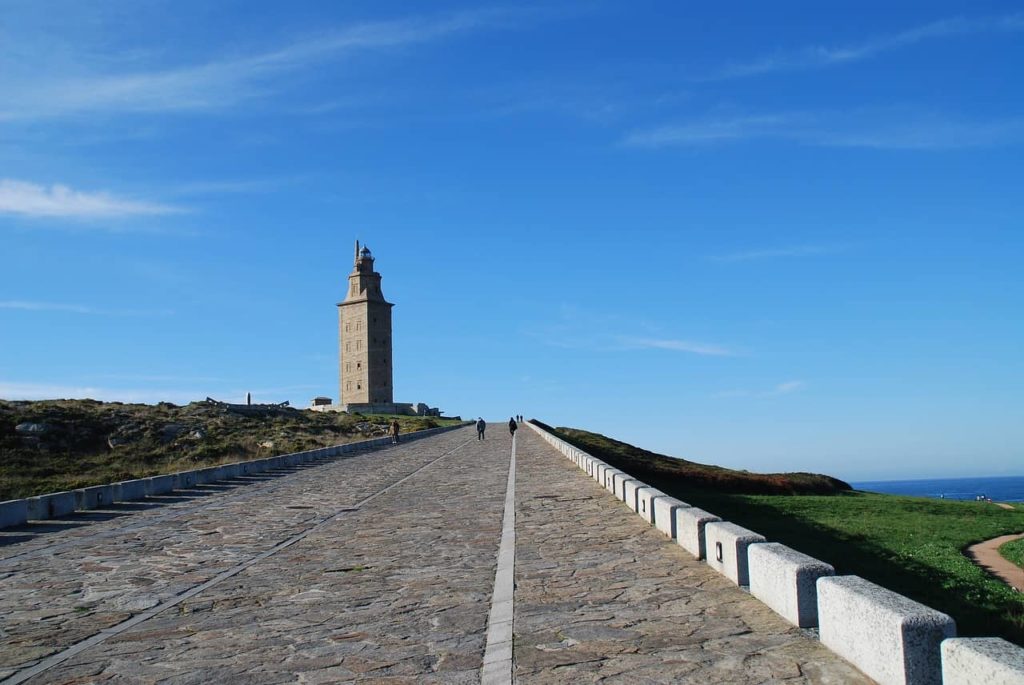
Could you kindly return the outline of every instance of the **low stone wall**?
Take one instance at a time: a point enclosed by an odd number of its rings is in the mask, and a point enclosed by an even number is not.
[[[670,497],[564,441],[531,422],[526,424],[638,515],[691,553],[748,590],[789,622],[802,627],[819,626],[822,643],[883,685],[984,683],[988,685],[1024,683],[1024,649],[1000,639],[956,639],[955,623],[950,617],[855,576],[834,576],[832,566],[777,543],[769,543],[763,536]]]
[[[174,473],[165,475],[89,487],[67,492],[50,493],[30,498],[0,502],[0,528],[19,526],[33,520],[45,520],[69,515],[75,512],[102,508],[116,502],[137,501],[146,497],[166,494],[175,490],[186,490],[202,484],[234,479],[247,475],[333,457],[347,453],[391,444],[391,438],[387,436],[367,440],[272,457]],[[407,433],[401,436],[403,441],[415,440],[462,427],[467,424],[462,424]]]

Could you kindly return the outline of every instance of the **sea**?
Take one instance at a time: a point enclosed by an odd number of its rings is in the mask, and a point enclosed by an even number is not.
[[[994,501],[1009,502],[1024,502],[1024,475],[1013,477],[987,477],[860,482],[850,484],[858,490],[880,493],[961,500],[975,500],[979,495]]]

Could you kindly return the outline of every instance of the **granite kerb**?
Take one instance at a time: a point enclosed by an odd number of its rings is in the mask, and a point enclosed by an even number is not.
[[[135,501],[180,490],[190,489],[198,485],[237,478],[242,475],[259,473],[312,461],[324,460],[347,453],[390,445],[391,439],[386,437],[347,443],[319,449],[184,471],[163,475],[105,484],[64,492],[48,493],[32,497],[0,502],[0,528],[22,526],[33,520],[47,520],[69,515],[75,512],[97,509],[119,502]],[[464,427],[465,423],[412,432],[402,435],[403,441],[415,440]]]
[[[855,576],[834,576],[832,566],[777,543],[769,543],[765,537],[669,496],[558,438],[530,421],[525,424],[646,521],[741,586],[749,586],[751,594],[798,627],[820,625],[820,639],[823,645],[881,683],[974,683],[981,674],[995,674],[993,683],[1024,682],[1024,649],[997,638],[955,639],[955,622],[946,615]],[[710,525],[715,559],[708,559],[706,535]],[[648,512],[638,505],[642,493],[649,497]]]

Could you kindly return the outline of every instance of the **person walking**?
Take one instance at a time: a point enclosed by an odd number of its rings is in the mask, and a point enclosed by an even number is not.
[[[389,429],[389,433],[391,437],[391,444],[399,444],[399,437],[400,427],[397,419],[393,419],[390,425]]]
[[[508,423],[510,434],[513,438],[518,427],[514,417],[510,418],[509,425]]]
[[[485,421],[480,417],[476,423],[476,427],[478,436],[478,440],[484,440],[484,437],[486,425]]]

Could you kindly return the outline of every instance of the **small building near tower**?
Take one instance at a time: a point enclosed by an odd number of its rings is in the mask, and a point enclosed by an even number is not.
[[[393,304],[385,300],[381,288],[381,274],[374,270],[374,258],[369,248],[356,241],[354,267],[349,276],[345,299],[337,304],[339,315],[339,405],[324,404],[321,398],[315,398],[311,409],[322,411],[346,411],[350,413],[440,416],[441,411],[422,403],[395,403],[393,395],[392,313]]]

